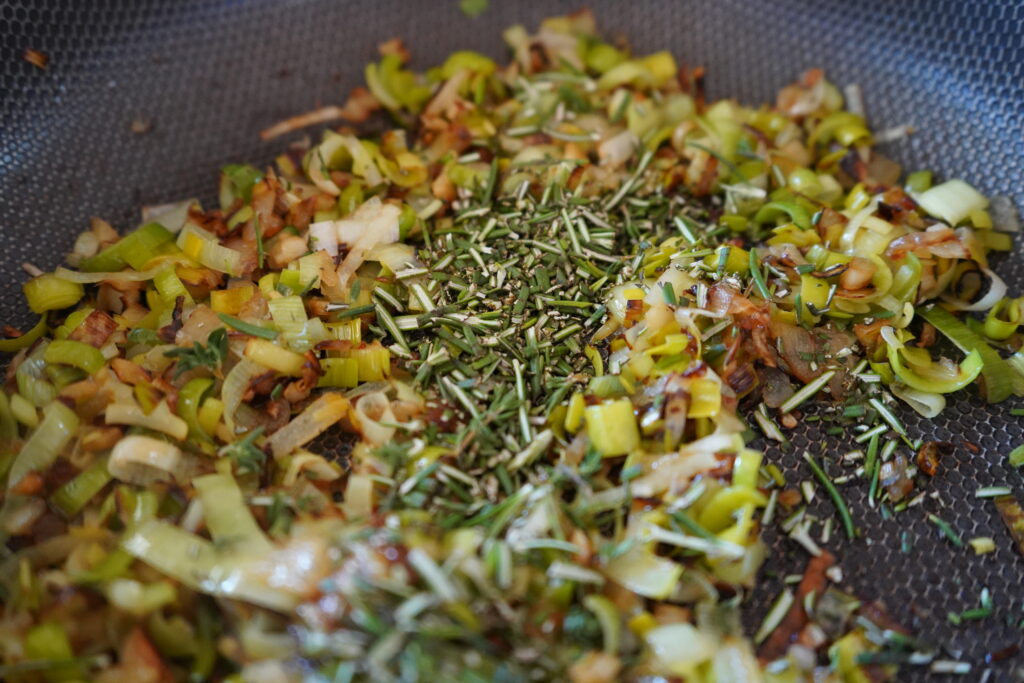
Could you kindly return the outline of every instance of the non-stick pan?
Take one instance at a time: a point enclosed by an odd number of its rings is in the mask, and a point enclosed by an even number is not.
[[[503,57],[501,29],[513,23],[536,24],[542,17],[579,8],[577,2],[493,0],[482,16],[468,18],[455,0],[350,2],[342,0],[94,0],[2,0],[0,10],[0,323],[24,324],[27,316],[17,295],[24,261],[53,268],[94,214],[124,230],[137,224],[139,207],[193,196],[212,204],[218,166],[231,161],[269,162],[290,140],[260,141],[258,131],[278,120],[326,104],[340,104],[383,39],[402,36],[420,67],[437,63],[452,50],[468,48]],[[709,95],[760,103],[808,67],[821,66],[835,83],[861,85],[874,129],[910,123],[917,133],[882,150],[911,169],[930,168],[943,177],[961,177],[990,194],[1005,194],[1024,204],[1024,3],[1002,0],[869,1],[731,0],[640,2],[590,1],[603,32],[624,36],[643,53],[668,48],[688,64],[707,67]],[[902,417],[914,435],[957,444],[954,454],[944,459],[923,504],[887,520],[866,502],[864,487],[854,482],[844,491],[863,536],[850,543],[834,534],[827,546],[842,558],[843,585],[863,599],[882,601],[899,622],[973,666],[968,680],[1024,680],[1021,658],[986,663],[986,655],[1024,641],[1024,566],[990,501],[974,498],[977,487],[1005,483],[1021,494],[1021,474],[1009,465],[1005,454],[1024,441],[1020,419],[1009,415],[1014,402],[988,407],[973,389],[952,400],[940,418],[926,421],[905,410]],[[754,623],[787,574],[802,570],[806,552],[769,529],[773,552],[747,617]],[[798,465],[801,451],[839,453],[851,448],[810,423],[798,427],[793,450],[767,449],[794,482],[812,476]],[[933,512],[953,525],[963,538],[993,536],[998,550],[983,557],[953,546],[926,517]],[[993,591],[995,612],[984,620],[953,626],[946,615],[976,606],[983,586]],[[1024,261],[1016,253],[996,266],[1015,292],[1021,292]],[[28,47],[46,54],[50,62],[44,71],[23,59]],[[830,516],[830,502],[818,500],[812,507]],[[927,676],[904,670],[901,681]]]

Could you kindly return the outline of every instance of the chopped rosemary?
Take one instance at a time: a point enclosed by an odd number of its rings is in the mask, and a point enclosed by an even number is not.
[[[835,374],[835,370],[827,370],[796,392],[779,407],[779,413],[784,414],[791,412],[808,400],[814,396],[825,387]]]
[[[954,530],[952,526],[932,513],[928,515],[928,520],[938,527],[945,537],[956,547],[962,547],[964,542],[958,533]]]
[[[826,490],[837,509],[845,531],[848,538],[853,539],[856,535],[856,531],[849,508],[845,500],[840,493],[821,465],[815,460],[811,454],[805,451],[803,456],[812,470],[818,480]]]

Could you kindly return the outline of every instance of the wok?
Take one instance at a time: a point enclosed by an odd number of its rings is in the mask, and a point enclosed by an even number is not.
[[[19,265],[28,260],[45,269],[55,267],[92,216],[103,216],[123,230],[137,225],[139,207],[193,196],[213,204],[217,168],[227,162],[267,163],[298,135],[261,143],[258,131],[279,120],[324,104],[340,104],[383,39],[403,37],[419,66],[433,65],[457,48],[504,56],[500,30],[516,22],[534,26],[542,17],[577,9],[578,2],[495,2],[478,18],[463,16],[455,0],[436,2],[305,0],[257,0],[246,2],[132,0],[98,2],[6,0],[0,3],[0,208],[0,322],[23,325],[28,321],[16,285],[26,278]],[[1024,4],[1007,0],[980,2],[697,1],[628,2],[590,0],[602,31],[627,37],[643,53],[668,48],[689,65],[705,65],[710,97],[734,96],[749,103],[771,100],[775,91],[808,67],[821,66],[834,83],[861,85],[874,130],[910,123],[917,133],[881,149],[909,169],[931,168],[941,177],[961,177],[990,194],[1005,194],[1024,204]],[[958,445],[929,483],[926,501],[888,521],[866,503],[866,487],[856,482],[844,489],[862,536],[852,542],[835,534],[826,546],[842,558],[843,586],[863,599],[883,601],[894,618],[924,639],[975,665],[968,679],[1021,680],[1019,658],[986,664],[985,655],[1021,641],[1024,566],[990,501],[974,498],[977,487],[1005,483],[1021,494],[1021,476],[1006,460],[1007,451],[1024,441],[1020,420],[1009,415],[1013,402],[988,407],[973,389],[954,398],[939,419],[925,420],[906,410],[900,415],[914,435]],[[749,602],[747,618],[754,625],[787,574],[802,571],[806,553],[770,528],[766,536],[773,549],[757,597]],[[834,455],[852,448],[809,423],[800,426],[791,451],[768,447],[768,457],[783,468],[791,482],[812,478],[799,456],[805,449]],[[952,545],[926,517],[933,512],[953,525],[964,539],[993,536],[998,550],[982,557]],[[956,628],[946,615],[976,606],[983,586],[994,594],[994,615]],[[1023,261],[1014,254],[995,267],[1019,292]],[[49,66],[43,71],[22,59],[27,47],[47,54]],[[822,516],[833,515],[831,504],[819,495],[811,509]],[[903,671],[900,680],[929,677],[925,672]]]

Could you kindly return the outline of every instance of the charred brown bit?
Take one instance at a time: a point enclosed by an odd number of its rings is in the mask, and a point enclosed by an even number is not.
[[[811,558],[807,565],[795,596],[795,601],[778,626],[758,650],[758,657],[764,662],[772,661],[784,655],[792,641],[810,620],[804,608],[804,598],[810,594],[821,595],[829,583],[825,572],[835,564],[835,557],[825,550],[819,556]]]
[[[41,51],[31,48],[26,48],[23,54],[23,60],[44,71],[48,66],[49,62],[49,58],[47,54]]]
[[[995,499],[995,505],[1011,537],[1016,544],[1019,552],[1024,555],[1024,509],[1016,499],[1012,496],[1006,496]]]

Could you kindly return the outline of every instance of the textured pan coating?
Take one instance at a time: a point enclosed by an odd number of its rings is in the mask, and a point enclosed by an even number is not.
[[[0,279],[0,322],[27,322],[15,284],[25,279],[18,265],[27,260],[53,268],[92,215],[104,216],[122,230],[136,225],[138,206],[194,196],[213,202],[217,167],[230,161],[269,162],[290,138],[261,144],[257,131],[278,120],[323,104],[340,104],[383,38],[402,36],[420,66],[435,64],[454,49],[467,48],[502,57],[501,28],[519,22],[534,26],[541,17],[578,8],[578,2],[497,2],[476,20],[461,15],[457,2],[274,0],[248,2],[156,1],[89,2],[0,0]],[[626,36],[641,51],[669,48],[688,64],[707,67],[709,94],[761,102],[807,67],[821,65],[834,83],[860,83],[875,130],[909,122],[919,134],[883,149],[910,169],[928,167],[945,177],[961,177],[990,194],[1008,194],[1024,205],[1024,4],[1007,1],[864,2],[722,1],[611,2],[589,2],[604,33]],[[1015,401],[989,409],[973,389],[953,399],[938,420],[926,421],[906,411],[901,415],[912,434],[935,440],[969,440],[981,447],[977,455],[960,445],[927,488],[937,496],[887,522],[866,504],[866,488],[854,482],[844,489],[864,538],[851,543],[835,534],[827,546],[842,558],[846,587],[863,598],[884,601],[894,616],[928,642],[943,642],[976,667],[966,679],[980,679],[984,654],[1024,640],[1017,623],[1024,617],[1024,560],[1016,554],[991,503],[973,498],[977,486],[1008,484],[1021,496],[1021,475],[1006,464],[1004,454],[1024,440],[1020,421],[1008,414]],[[852,448],[810,423],[797,428],[792,451],[767,450],[793,482],[812,476],[797,464],[802,450],[837,454]],[[806,553],[769,529],[766,536],[773,548],[761,599],[749,605],[753,623],[789,573],[801,571]],[[951,546],[925,517],[929,511],[948,521],[965,537],[994,536],[998,551],[982,557]],[[945,614],[976,606],[983,585],[995,594],[994,616],[959,627],[950,626]],[[1024,259],[1014,256],[997,265],[1014,292],[1020,292]],[[1019,680],[1020,657],[992,665],[992,681]],[[45,72],[21,59],[27,47],[51,57]],[[811,508],[832,515],[831,504],[818,498]],[[901,681],[928,677],[907,671]],[[132,133],[133,121],[149,132]]]

